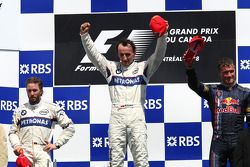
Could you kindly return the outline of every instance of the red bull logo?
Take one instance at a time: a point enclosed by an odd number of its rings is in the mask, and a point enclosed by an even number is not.
[[[221,100],[220,103],[222,104],[226,104],[227,106],[234,105],[239,105],[239,100],[233,99],[232,97],[228,97],[226,98]]]
[[[220,99],[220,104],[224,106],[222,106],[216,109],[216,112],[225,113],[238,113],[238,114],[240,113],[239,100],[233,99],[232,97],[229,97],[225,98],[221,100]]]
[[[233,113],[240,114],[240,107],[233,108],[235,107],[232,106],[227,106],[224,108],[218,108],[217,107],[216,112],[221,113]]]

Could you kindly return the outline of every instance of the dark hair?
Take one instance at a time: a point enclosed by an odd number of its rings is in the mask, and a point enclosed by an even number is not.
[[[132,41],[128,39],[121,39],[117,42],[116,46],[116,50],[118,53],[118,45],[120,45],[120,44],[124,46],[126,46],[130,45],[131,46],[134,53],[136,52],[136,47],[133,41]]]
[[[43,83],[41,79],[37,77],[31,77],[27,79],[26,82],[26,88],[28,84],[33,83],[39,84],[38,85],[41,91],[43,88]]]
[[[230,58],[226,57],[221,58],[218,62],[217,68],[220,72],[221,67],[226,66],[234,65],[234,61]]]

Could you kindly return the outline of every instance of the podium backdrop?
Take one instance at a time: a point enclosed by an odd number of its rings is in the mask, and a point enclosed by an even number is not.
[[[166,54],[161,65],[152,78],[147,89],[147,97],[144,105],[147,124],[150,167],[191,167],[208,167],[208,157],[212,131],[210,111],[206,101],[200,98],[187,87],[184,65],[181,58],[187,47],[187,42],[195,35],[200,35],[206,40],[206,46],[196,60],[195,65],[200,80],[206,83],[215,83],[219,82],[216,65],[218,59],[225,56],[230,57],[237,63],[237,80],[242,86],[250,87],[250,30],[250,25],[248,21],[250,16],[250,2],[242,1],[224,0],[218,1],[212,0],[208,2],[200,0],[149,0],[145,1],[141,0],[77,0],[73,1],[63,0],[18,0],[14,1],[0,0],[0,117],[0,123],[4,125],[7,134],[11,123],[13,110],[28,100],[25,91],[25,80],[29,77],[38,75],[44,82],[44,91],[43,100],[56,103],[62,107],[75,124],[76,130],[75,136],[64,146],[57,150],[52,152],[52,159],[57,161],[59,167],[108,167],[108,147],[109,143],[107,134],[111,105],[109,97],[108,87],[105,80],[88,59],[81,44],[79,33],[79,27],[85,21],[89,21],[91,25],[90,33],[99,51],[110,60],[119,60],[115,51],[115,44],[119,38],[129,38],[135,41],[137,46],[136,61],[143,61],[153,53],[156,41],[149,28],[150,17],[157,14],[169,21],[168,46]],[[9,145],[9,167],[14,167],[16,158]],[[126,157],[125,166],[133,167],[131,155],[129,151]],[[61,131],[59,127],[56,127],[54,138],[57,138]]]

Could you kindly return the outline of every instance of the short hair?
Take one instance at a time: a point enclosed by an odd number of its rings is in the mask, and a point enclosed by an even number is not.
[[[28,84],[33,83],[38,84],[38,85],[41,91],[43,88],[43,83],[41,79],[37,77],[31,77],[27,79],[26,82],[26,88]]]
[[[134,53],[136,53],[136,47],[133,41],[128,39],[121,39],[117,42],[116,46],[116,50],[118,53],[118,47],[121,43],[122,46],[126,46],[130,45],[131,46]]]
[[[217,68],[220,72],[221,68],[221,67],[233,65],[234,67],[234,63],[233,59],[226,57],[221,58],[218,62],[217,67]]]

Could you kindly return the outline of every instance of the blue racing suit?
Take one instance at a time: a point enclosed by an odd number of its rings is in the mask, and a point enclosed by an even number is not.
[[[210,150],[210,167],[226,167],[228,158],[232,167],[235,159],[234,154],[235,147],[238,141],[238,136],[240,132],[244,129],[244,118],[246,114],[248,123],[249,123],[250,117],[249,106],[250,108],[250,90],[241,86],[236,83],[231,89],[221,84],[206,85],[198,81],[196,74],[194,69],[188,69],[187,72],[188,80],[188,84],[190,88],[194,91],[201,97],[207,100],[210,110],[211,110],[212,120],[213,133]]]

